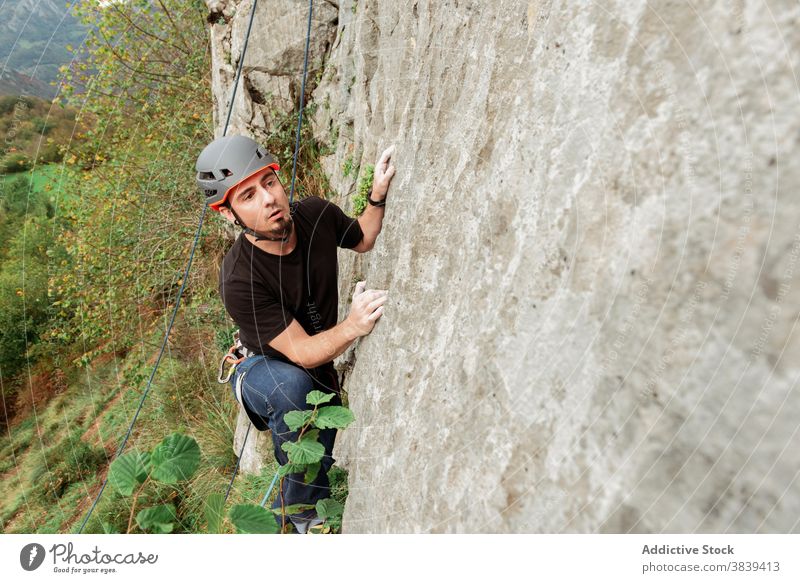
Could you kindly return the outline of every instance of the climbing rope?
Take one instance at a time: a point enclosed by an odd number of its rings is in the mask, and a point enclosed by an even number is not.
[[[252,427],[252,422],[248,422],[248,427],[241,447],[240,452],[235,465],[234,471],[228,486],[225,493],[224,500],[226,503],[228,498],[236,476],[238,472],[238,470],[242,457],[244,449]]]
[[[293,164],[291,188],[290,193],[290,205],[292,203],[295,186],[296,169],[299,149],[304,102],[306,81],[308,68],[308,60],[310,39],[313,7],[313,0],[309,0],[309,9],[307,27],[307,32],[304,59],[304,67],[301,91],[297,130],[296,131],[296,138],[295,149],[293,159]]]
[[[174,324],[199,240],[207,209],[207,204],[203,207],[193,243],[177,297],[175,306],[156,361],[136,411],[125,436],[113,457],[118,458],[124,450],[145,400],[148,394],[166,348],[169,336]],[[313,0],[309,0],[309,11],[302,86],[294,155],[290,199],[290,204],[293,199],[304,102],[305,89],[308,67],[308,56],[310,40]],[[245,58],[257,4],[257,0],[253,0],[241,55],[236,74],[223,132],[223,137],[227,134],[237,90]],[[98,493],[78,532],[82,533],[105,489],[108,481],[107,475]],[[225,496],[226,502],[238,470],[244,448],[247,442],[252,424],[251,422],[248,427],[236,466]],[[277,472],[261,504],[263,507],[278,477]]]

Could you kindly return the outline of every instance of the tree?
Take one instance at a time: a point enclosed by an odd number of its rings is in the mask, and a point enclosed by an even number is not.
[[[194,184],[193,161],[203,144],[210,139],[210,63],[204,16],[208,9],[200,0],[136,0],[123,3],[84,3],[79,11],[82,21],[94,31],[87,40],[85,57],[64,72],[69,82],[66,93],[73,104],[83,106],[80,121],[91,122],[84,146],[66,153],[65,161],[70,170],[72,196],[62,209],[71,224],[62,241],[70,256],[69,267],[54,275],[52,286],[69,299],[72,318],[64,321],[53,334],[63,342],[75,342],[77,332],[89,347],[112,337],[117,346],[133,344],[141,334],[141,322],[155,322],[155,317],[173,303],[202,205]]]

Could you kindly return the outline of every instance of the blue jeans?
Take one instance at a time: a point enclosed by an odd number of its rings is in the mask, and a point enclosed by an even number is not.
[[[284,416],[288,411],[314,409],[306,403],[306,395],[313,390],[336,394],[334,398],[324,405],[342,405],[336,375],[325,385],[321,384],[302,368],[264,355],[258,355],[247,358],[238,365],[231,380],[234,386],[240,376],[244,375],[241,386],[242,398],[248,408],[266,422],[271,432],[275,458],[281,466],[288,462],[288,456],[280,445],[287,441],[297,441],[299,430],[292,432],[284,422]],[[319,472],[313,481],[306,485],[303,473],[292,473],[283,478],[283,506],[302,503],[315,505],[318,500],[330,497],[330,486],[327,473],[334,461],[332,454],[337,429],[320,430],[318,441],[326,448]],[[310,509],[288,516],[292,518],[307,518],[315,516],[317,511]],[[281,505],[280,491],[271,507],[280,511]],[[280,525],[281,520],[279,513],[276,517]]]

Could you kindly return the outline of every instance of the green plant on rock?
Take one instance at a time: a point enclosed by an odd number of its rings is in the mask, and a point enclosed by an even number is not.
[[[339,125],[331,129],[328,134],[328,141],[320,144],[319,153],[320,157],[330,156],[335,154],[337,148],[339,133]],[[327,100],[326,99],[325,108],[329,107]]]
[[[343,164],[342,169],[344,177],[348,177],[353,171],[353,157],[349,156]]]
[[[374,165],[368,164],[365,167],[363,172],[358,181],[357,193],[353,196],[354,216],[360,216],[364,211],[368,203],[367,202],[368,192],[373,183],[374,175]]]

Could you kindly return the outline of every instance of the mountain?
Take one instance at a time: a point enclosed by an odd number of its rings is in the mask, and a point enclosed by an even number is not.
[[[58,88],[50,84],[58,80],[60,65],[71,61],[72,55],[67,49],[67,45],[79,46],[87,32],[74,16],[72,9],[73,4],[67,4],[53,0],[5,0],[1,4],[5,18],[0,25],[0,94],[31,94],[46,98],[52,98]]]
[[[12,69],[6,69],[0,76],[0,95],[31,95],[49,99],[54,95],[55,88],[48,83],[21,73]]]

